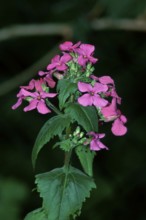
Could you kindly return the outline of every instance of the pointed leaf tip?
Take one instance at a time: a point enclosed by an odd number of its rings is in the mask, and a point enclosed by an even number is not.
[[[32,155],[32,163],[34,168],[35,166],[36,160],[38,155],[40,151],[46,143],[48,143],[52,137],[53,138],[56,135],[60,135],[63,131],[65,128],[69,126],[71,120],[69,116],[66,114],[62,115],[58,115],[53,117],[46,122],[41,129],[39,133],[35,142],[35,144],[33,148]]]

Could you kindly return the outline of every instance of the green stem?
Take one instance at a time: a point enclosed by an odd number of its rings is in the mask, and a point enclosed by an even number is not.
[[[59,112],[59,108],[58,110],[48,99],[46,99],[46,103],[48,106],[49,107],[57,114],[59,115],[63,114],[60,110]]]
[[[67,171],[70,165],[70,161],[72,153],[72,150],[68,151],[70,152],[65,152],[65,155],[64,166]]]
[[[65,170],[66,168],[67,172],[70,164],[70,161],[72,153],[72,148],[70,151],[66,152],[65,153],[65,157],[64,164]],[[70,127],[66,128],[66,139],[68,139],[69,135],[71,132],[71,126],[68,126]]]

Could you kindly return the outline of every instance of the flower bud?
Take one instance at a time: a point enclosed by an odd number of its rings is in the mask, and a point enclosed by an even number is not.
[[[52,75],[54,75],[54,77],[60,80],[64,78],[64,75],[57,72],[56,72]]]
[[[73,136],[77,136],[80,132],[80,127],[78,126],[73,134]]]
[[[79,138],[82,138],[84,136],[84,132],[82,132],[79,134]]]

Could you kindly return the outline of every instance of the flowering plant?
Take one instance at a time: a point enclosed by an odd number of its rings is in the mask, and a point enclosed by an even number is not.
[[[56,55],[48,66],[46,71],[39,71],[38,74],[41,78],[37,79],[32,79],[27,86],[20,86],[20,90],[17,95],[18,101],[11,108],[15,109],[21,105],[24,100],[28,104],[24,109],[25,112],[35,109],[42,114],[49,114],[52,110],[57,114],[50,118],[41,129],[37,137],[32,153],[32,159],[33,167],[35,167],[36,160],[40,151],[54,136],[58,136],[58,141],[53,147],[58,147],[65,152],[65,158],[63,167],[55,169],[49,172],[36,175],[36,180],[37,190],[43,200],[42,207],[28,214],[24,220],[69,220],[71,216],[75,219],[80,214],[82,205],[86,198],[90,196],[90,191],[96,187],[93,177],[92,165],[96,152],[103,149],[108,150],[108,147],[101,141],[106,135],[99,132],[99,124],[104,123],[112,122],[112,126],[111,130],[114,135],[119,136],[124,135],[127,131],[125,124],[127,120],[125,116],[121,113],[118,106],[121,105],[121,100],[116,91],[114,80],[109,76],[104,76],[98,77],[93,74],[94,70],[94,64],[99,60],[93,56],[95,46],[88,44],[83,44],[80,42],[74,44],[68,41],[61,44],[59,47],[63,55]],[[71,165],[71,154],[75,152],[81,164],[83,171],[81,171]],[[58,108],[52,102],[53,98],[58,98]]]

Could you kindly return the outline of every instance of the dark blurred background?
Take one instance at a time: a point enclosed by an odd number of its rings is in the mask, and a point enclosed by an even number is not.
[[[36,192],[31,190],[35,187],[34,182],[34,177],[35,173],[44,172],[58,166],[62,166],[63,157],[62,152],[55,150],[51,151],[51,143],[45,146],[38,157],[36,172],[33,171],[31,161],[31,152],[36,137],[41,127],[48,117],[39,114],[35,111],[24,113],[21,107],[15,111],[11,110],[11,106],[16,102],[16,95],[19,85],[26,85],[31,78],[36,76],[38,70],[44,69],[49,62],[52,55],[57,52],[56,46],[62,41],[69,40],[76,42],[80,40],[85,43],[95,44],[96,48],[95,57],[99,57],[99,61],[96,67],[96,75],[100,76],[110,74],[115,80],[118,92],[123,99],[122,106],[122,110],[128,119],[128,133],[123,137],[114,137],[110,131],[110,125],[105,125],[105,130],[107,134],[104,142],[110,149],[108,152],[102,151],[97,154],[94,164],[94,172],[97,189],[92,194],[91,198],[87,200],[83,207],[82,214],[78,219],[109,220],[146,220],[146,113],[145,108],[146,100],[145,96],[146,80],[146,0],[124,0],[120,1],[114,0],[76,0],[72,1],[64,0],[45,0],[41,1],[37,0],[12,0],[1,1],[0,8],[0,220],[19,220],[23,219],[27,212],[40,207],[41,201]],[[35,24],[40,26],[30,27],[21,25]],[[41,24],[46,24],[43,30],[39,29]],[[78,166],[76,157],[73,165]],[[28,29],[28,36],[25,35]]]

